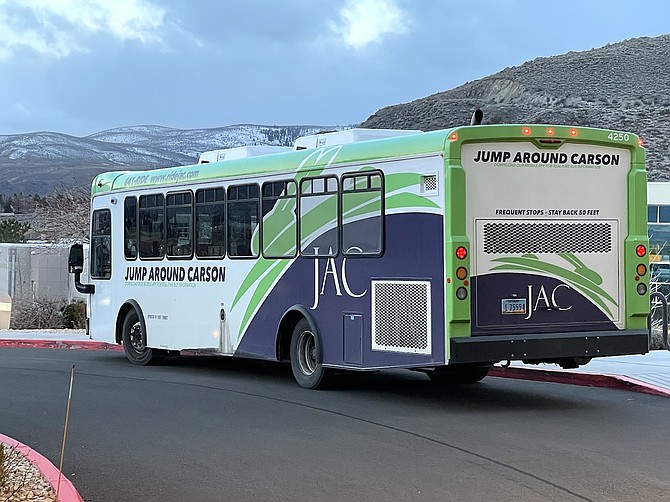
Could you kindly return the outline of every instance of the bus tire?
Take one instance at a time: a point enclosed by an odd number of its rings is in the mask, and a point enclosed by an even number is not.
[[[321,363],[321,343],[318,335],[307,320],[303,318],[296,325],[292,333],[290,349],[290,358],[292,371],[296,381],[301,387],[311,389],[321,389],[326,387],[331,382],[333,375],[333,370],[329,368],[324,368]]]
[[[468,384],[473,384],[478,382],[485,378],[490,370],[490,366],[464,365],[460,366],[448,366],[439,368],[426,373],[431,381],[437,384],[447,384],[451,385]]]
[[[146,334],[142,323],[136,310],[133,308],[125,316],[122,327],[122,339],[124,351],[127,357],[131,363],[139,365],[146,365],[158,363],[162,360],[162,356],[157,350],[146,347]]]

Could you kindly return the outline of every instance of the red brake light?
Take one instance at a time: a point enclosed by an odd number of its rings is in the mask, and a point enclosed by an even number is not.
[[[636,248],[636,253],[638,257],[643,257],[645,256],[647,251],[645,246],[643,245],[638,245]]]
[[[461,246],[459,246],[456,250],[456,257],[461,260],[466,258],[467,256],[467,250],[465,247]]]

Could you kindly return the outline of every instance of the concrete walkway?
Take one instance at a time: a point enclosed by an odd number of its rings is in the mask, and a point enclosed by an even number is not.
[[[670,397],[670,351],[664,350],[656,350],[644,355],[636,355],[596,358],[587,364],[576,369],[564,370],[558,366],[550,364],[530,365],[519,363],[512,363],[507,369],[501,365],[496,365],[491,372],[491,376],[514,378],[589,386],[625,389],[638,392]]]
[[[577,369],[565,370],[556,365],[545,364],[537,365],[528,365],[514,362],[508,368],[501,365],[494,366],[489,375],[494,377],[515,378],[529,380],[545,381],[578,385],[624,389],[662,396],[670,397],[670,351],[659,350],[643,355],[638,355],[596,358],[589,363]],[[107,350],[123,351],[122,347],[92,340],[81,330],[0,330],[0,347],[20,347]]]

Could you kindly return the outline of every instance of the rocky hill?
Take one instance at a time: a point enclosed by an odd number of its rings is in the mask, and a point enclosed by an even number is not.
[[[484,111],[484,123],[548,123],[598,127],[635,132],[644,139],[648,156],[649,180],[670,180],[670,82],[667,71],[670,66],[670,34],[658,37],[633,39],[584,52],[572,52],[558,56],[537,59],[456,88],[407,103],[383,108],[367,119],[361,126],[372,128],[394,128],[432,130],[468,123],[474,109],[478,107]]]
[[[600,127],[634,132],[642,136],[647,147],[649,180],[670,180],[670,136],[663,131],[670,130],[670,79],[666,76],[670,63],[670,34],[658,37],[633,39],[592,50],[536,59],[453,89],[407,103],[383,108],[363,122],[362,127],[434,130],[468,123],[473,110],[479,107],[484,111],[484,123],[550,123]],[[126,127],[100,132],[83,138],[44,132],[0,137],[0,193],[48,194],[64,185],[87,186],[94,175],[105,170],[154,168],[195,163],[199,153],[208,150],[248,145],[291,145],[296,138],[326,129],[342,129],[338,126],[285,126],[238,125],[211,129],[182,130],[157,126]]]

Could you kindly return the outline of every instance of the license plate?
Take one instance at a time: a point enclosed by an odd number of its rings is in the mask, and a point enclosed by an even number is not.
[[[517,314],[524,315],[527,313],[526,298],[512,298],[508,299],[501,299],[501,314]]]

